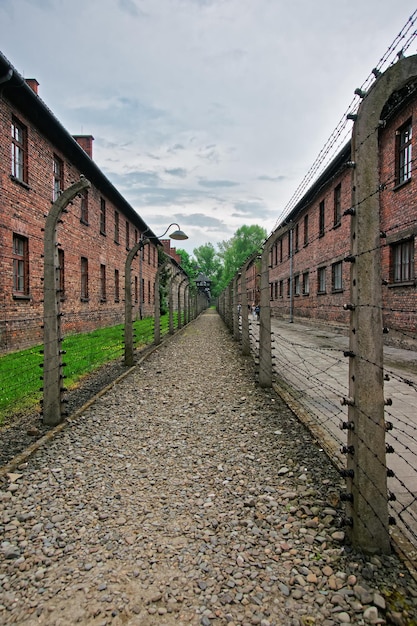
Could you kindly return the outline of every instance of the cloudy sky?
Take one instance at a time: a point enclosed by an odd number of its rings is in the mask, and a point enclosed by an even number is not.
[[[180,245],[189,251],[205,243],[227,240],[242,225],[260,224],[270,233],[352,100],[355,88],[362,85],[417,7],[413,0],[159,0],[0,0],[0,49],[23,76],[39,80],[39,95],[71,134],[92,134],[94,138],[94,160],[158,236],[174,220],[191,238]],[[406,55],[417,53],[414,41]]]

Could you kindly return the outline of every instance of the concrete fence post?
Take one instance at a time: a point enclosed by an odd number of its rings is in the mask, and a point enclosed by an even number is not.
[[[236,341],[239,341],[240,337],[239,326],[238,295],[238,289],[239,273],[236,273],[233,279],[233,287],[232,285],[233,293],[232,323],[233,325],[233,336]]]
[[[44,333],[43,386],[43,422],[50,426],[54,426],[62,422],[62,366],[62,346],[60,301],[61,297],[60,290],[60,271],[58,257],[57,224],[64,210],[77,194],[91,186],[89,181],[83,177],[65,190],[53,204],[46,219],[44,234],[44,311],[43,315]]]
[[[265,243],[261,257],[260,303],[260,313],[259,317],[260,321],[259,334],[259,383],[261,387],[272,387],[272,353],[271,330],[270,296],[269,277],[269,261],[271,248],[275,238]]]
[[[354,124],[352,139],[352,159],[353,171],[351,233],[351,270],[350,303],[351,315],[350,319],[349,368],[349,389],[347,465],[348,473],[347,484],[351,500],[347,502],[348,532],[354,546],[368,553],[390,553],[390,545],[387,494],[387,481],[384,406],[381,270],[380,245],[378,131],[382,110],[389,97],[411,80],[417,78],[417,56],[400,60],[377,79],[363,99]]]

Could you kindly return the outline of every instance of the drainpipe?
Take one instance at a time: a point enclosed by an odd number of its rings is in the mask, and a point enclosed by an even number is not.
[[[293,228],[290,228],[289,234],[290,250],[290,301],[289,322],[293,324],[293,311],[294,305],[293,282]]]

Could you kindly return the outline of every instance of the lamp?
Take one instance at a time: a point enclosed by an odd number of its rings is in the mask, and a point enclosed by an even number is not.
[[[144,249],[145,245],[150,244],[150,239],[145,236],[150,230],[148,227],[141,235],[139,240],[128,253],[125,264],[125,356],[125,365],[130,366],[134,365],[133,344],[132,307],[131,280],[131,266],[133,259],[139,251]],[[172,226],[176,226],[177,230],[173,231],[169,236],[173,240],[185,240],[189,237],[182,231],[177,223],[171,223],[162,235],[156,238],[159,239],[165,235]],[[140,258],[139,267],[139,288],[140,292],[139,297],[139,305],[140,317],[142,320],[142,302],[143,298],[142,283],[142,258]]]
[[[187,235],[182,231],[177,223],[171,223],[162,235],[158,236],[159,239],[163,237],[168,231],[171,227],[172,226],[176,226],[177,230],[174,231],[168,236],[172,239],[177,240],[184,240],[188,239],[188,235]]]

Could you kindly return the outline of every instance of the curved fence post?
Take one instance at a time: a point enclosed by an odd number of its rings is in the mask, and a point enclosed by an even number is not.
[[[62,392],[61,385],[63,376],[62,372],[61,327],[59,270],[57,234],[56,229],[59,220],[66,207],[77,194],[91,186],[89,181],[82,176],[80,181],[76,182],[64,191],[53,204],[46,219],[44,235],[44,342],[43,381],[43,423],[52,426],[59,424],[62,420]]]

